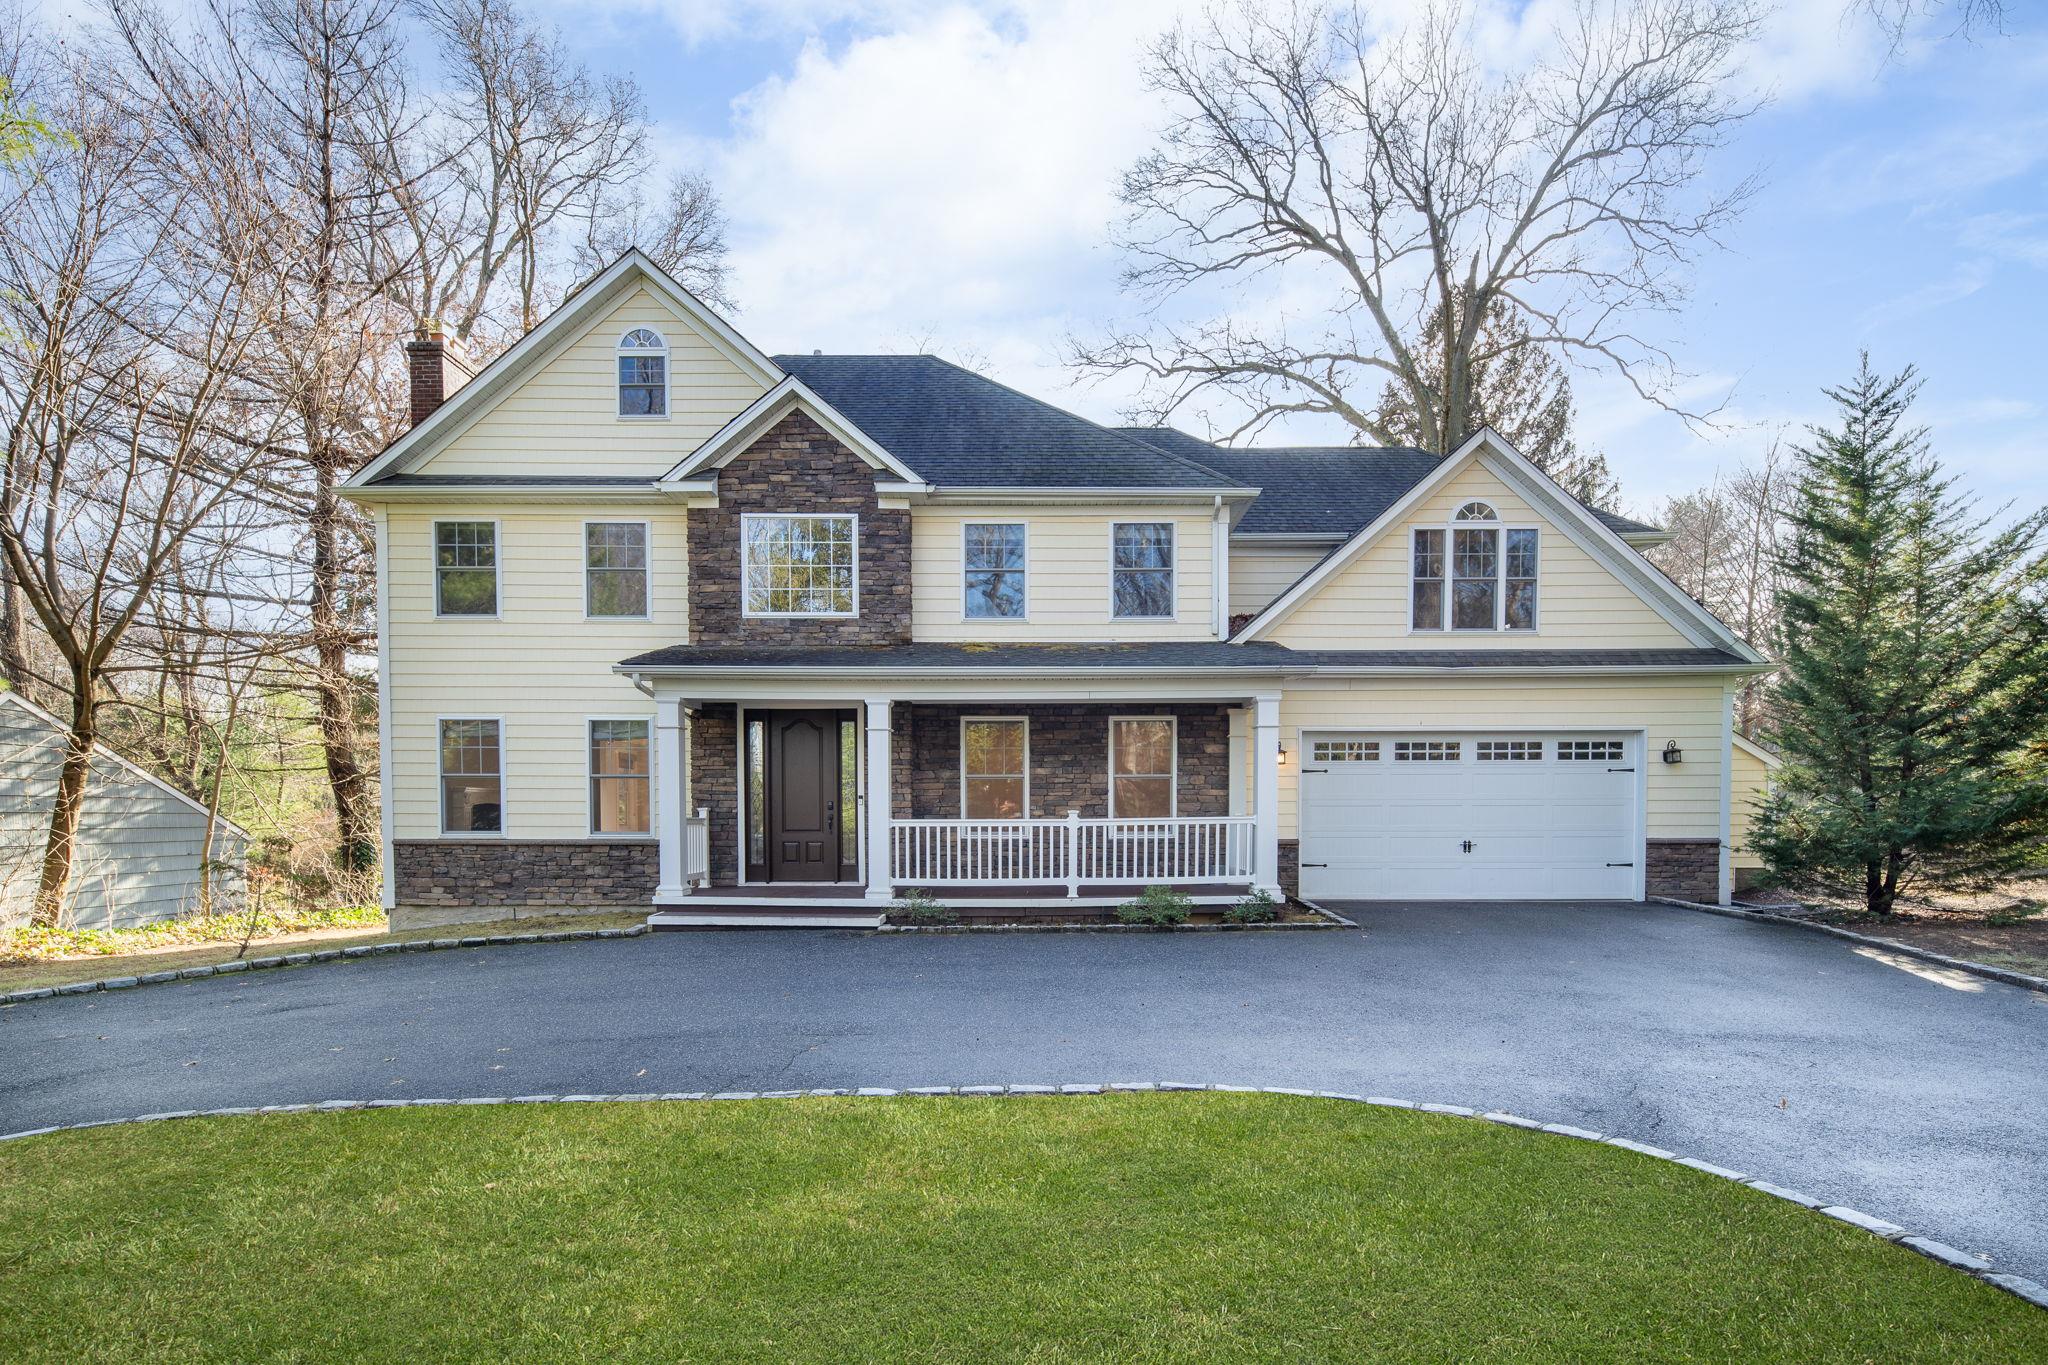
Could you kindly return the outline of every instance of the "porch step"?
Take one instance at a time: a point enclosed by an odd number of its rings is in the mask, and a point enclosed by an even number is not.
[[[849,909],[809,910],[790,908],[765,908],[749,904],[721,905],[707,903],[687,909],[662,909],[651,913],[646,921],[650,928],[657,930],[704,928],[752,928],[879,929],[884,921],[882,913],[857,913]]]

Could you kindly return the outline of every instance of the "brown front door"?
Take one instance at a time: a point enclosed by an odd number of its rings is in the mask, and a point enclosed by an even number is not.
[[[834,711],[776,711],[768,712],[767,819],[769,878],[774,881],[830,882],[838,879],[840,868],[840,714]]]

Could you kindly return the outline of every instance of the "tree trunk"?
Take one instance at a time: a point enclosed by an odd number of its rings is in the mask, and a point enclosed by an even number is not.
[[[20,607],[18,591],[11,575],[0,569],[0,670],[15,690],[33,699],[27,656],[27,638],[26,623]]]
[[[1884,864],[1874,858],[1865,864],[1865,889],[1867,910],[1874,916],[1882,918],[1891,915],[1895,894],[1895,882],[1885,876]]]
[[[325,766],[337,817],[337,860],[346,871],[361,872],[373,867],[380,838],[370,818],[367,776],[359,759],[352,688],[347,673],[348,633],[338,613],[342,574],[340,549],[342,511],[336,489],[335,464],[323,455],[315,460],[317,487],[311,517],[313,564],[310,611],[316,662],[315,687]]]
[[[54,928],[59,925],[67,900],[74,867],[77,830],[88,781],[96,731],[95,709],[89,688],[80,688],[74,699],[72,724],[68,731],[37,893],[30,922],[37,927]]]

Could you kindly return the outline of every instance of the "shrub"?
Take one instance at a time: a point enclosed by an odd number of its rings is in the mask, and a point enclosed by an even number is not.
[[[1278,920],[1282,902],[1262,888],[1253,891],[1226,911],[1224,917],[1227,922],[1244,924],[1253,923],[1270,923]]]
[[[892,903],[892,914],[913,925],[934,926],[958,923],[958,914],[921,889],[909,889]]]
[[[1147,886],[1139,897],[1120,906],[1117,912],[1119,923],[1162,927],[1186,923],[1193,908],[1192,900],[1184,894],[1162,885]]]

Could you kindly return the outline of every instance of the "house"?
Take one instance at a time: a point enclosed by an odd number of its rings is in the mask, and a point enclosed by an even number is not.
[[[201,908],[202,872],[206,870],[214,913],[233,913],[245,904],[248,831],[223,817],[213,817],[213,834],[207,839],[209,813],[204,805],[102,745],[95,749],[77,834],[67,923],[86,929],[129,928],[195,913]],[[69,725],[16,692],[0,692],[0,926],[24,923],[31,917]]]
[[[387,896],[399,923],[543,906],[652,906],[657,923],[872,923],[902,888],[924,888],[972,913],[1100,910],[1155,882],[1222,904],[1256,886],[1316,897],[1726,899],[1730,882],[1731,689],[1763,661],[1638,553],[1659,531],[1579,505],[1489,430],[1441,460],[1415,451],[1224,449],[1172,430],[1109,429],[927,355],[766,355],[636,252],[625,255],[474,376],[445,338],[426,331],[410,344],[414,426],[347,484],[376,525]]]
[[[1738,733],[1734,736],[1731,775],[1733,810],[1731,859],[1733,890],[1742,892],[1761,879],[1765,866],[1761,857],[1748,842],[1747,833],[1768,794],[1772,775],[1782,762],[1778,755]]]

